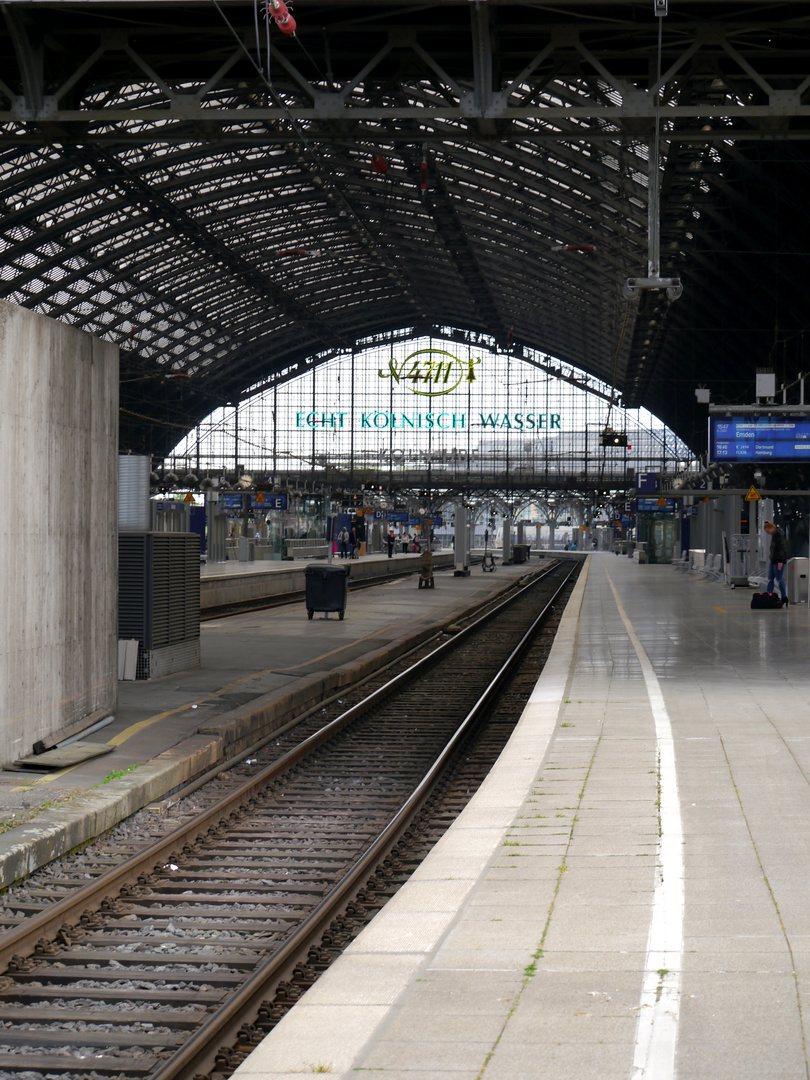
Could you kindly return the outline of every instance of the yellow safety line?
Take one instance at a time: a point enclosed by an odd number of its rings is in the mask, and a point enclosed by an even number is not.
[[[107,742],[111,745],[118,747],[134,735],[161,720],[188,710],[195,705],[199,705],[216,698],[239,686],[272,673],[276,669],[266,669],[233,681],[215,693],[161,713],[132,725]],[[385,626],[366,636],[315,657],[310,660],[283,670],[292,671],[335,655],[340,652],[372,639],[390,630],[390,626]],[[48,783],[67,775],[83,763],[78,764],[40,778],[27,786],[9,789],[13,792],[21,792],[30,791],[32,787]],[[396,623],[396,628],[425,619],[429,613],[424,613]],[[483,590],[477,589],[473,595],[477,595]]]
[[[108,744],[118,747],[136,734],[163,719],[180,713],[221,696],[239,686],[272,673],[276,669],[266,669],[233,681],[211,695],[158,714],[152,717],[134,724],[108,740]],[[364,637],[313,658],[296,666],[283,670],[291,671],[329,657],[369,640],[389,630],[391,627],[383,627]],[[30,791],[32,787],[52,782],[70,773],[84,763],[80,762],[74,765],[40,778],[29,785],[11,789],[12,792]],[[427,613],[397,623],[397,627],[424,619]]]

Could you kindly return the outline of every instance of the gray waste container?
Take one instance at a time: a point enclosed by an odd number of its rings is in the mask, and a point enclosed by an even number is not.
[[[344,619],[348,588],[348,580],[351,566],[337,566],[326,564],[309,564],[306,568],[306,606],[308,617],[311,621],[314,611],[338,612],[340,620]]]
[[[790,604],[801,603],[808,603],[808,573],[810,569],[810,559],[804,557],[790,558],[787,564],[787,581],[788,599]]]
[[[514,564],[521,564],[527,562],[528,548],[526,545],[514,544],[512,551]]]

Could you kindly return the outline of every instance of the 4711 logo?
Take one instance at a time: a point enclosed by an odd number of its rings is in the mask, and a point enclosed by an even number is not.
[[[405,382],[412,385],[404,387],[419,396],[434,397],[443,396],[452,392],[463,382],[472,383],[477,380],[475,368],[482,363],[481,357],[471,358],[465,361],[446,351],[427,348],[414,351],[404,358],[399,365],[394,357],[389,358],[388,370],[378,369],[378,377],[385,379],[392,378],[396,383]]]

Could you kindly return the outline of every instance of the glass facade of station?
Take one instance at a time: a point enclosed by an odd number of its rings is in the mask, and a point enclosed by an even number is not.
[[[294,378],[255,388],[236,406],[217,409],[177,446],[165,464],[175,470],[188,469],[213,476],[246,472],[275,481],[316,476],[328,483],[361,484],[370,480],[389,490],[406,486],[428,473],[433,484],[451,483],[477,488],[555,490],[588,482],[609,485],[637,472],[674,471],[693,455],[671,431],[645,410],[625,410],[612,400],[610,387],[541,353],[500,351],[484,337],[448,331],[447,337],[407,338],[312,362],[308,371]],[[618,445],[605,445],[605,428],[616,433]]]

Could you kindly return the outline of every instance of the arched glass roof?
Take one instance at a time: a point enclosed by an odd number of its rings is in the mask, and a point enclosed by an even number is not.
[[[428,485],[433,489],[497,489],[501,491],[620,490],[634,486],[637,472],[677,472],[692,456],[684,443],[646,410],[622,409],[606,384],[542,354],[531,353],[523,360],[499,350],[493,341],[449,331],[442,337],[424,337],[342,354],[296,378],[266,386],[236,406],[217,409],[171,451],[166,467],[178,477],[189,473],[227,487],[248,473],[260,488],[280,488],[299,482],[311,489],[334,488],[400,490]]]
[[[18,0],[0,10],[0,296],[118,343],[121,350],[121,449],[164,454],[216,406],[238,401],[252,384],[299,372],[374,335],[423,333],[448,324],[491,336],[502,347],[544,351],[618,388],[626,405],[650,408],[696,450],[705,442],[705,412],[695,405],[694,386],[710,385],[714,400],[750,401],[756,367],[769,366],[789,385],[803,369],[810,253],[809,177],[810,19],[803,5],[784,0],[679,0],[662,21],[647,0],[501,0],[497,3],[297,0],[295,39],[262,22],[263,6],[251,0],[149,2]],[[660,288],[625,300],[623,283],[648,271],[651,232],[647,206],[651,174],[660,194],[660,274],[680,277],[684,295],[673,304]],[[660,156],[650,168],[657,130]]]

